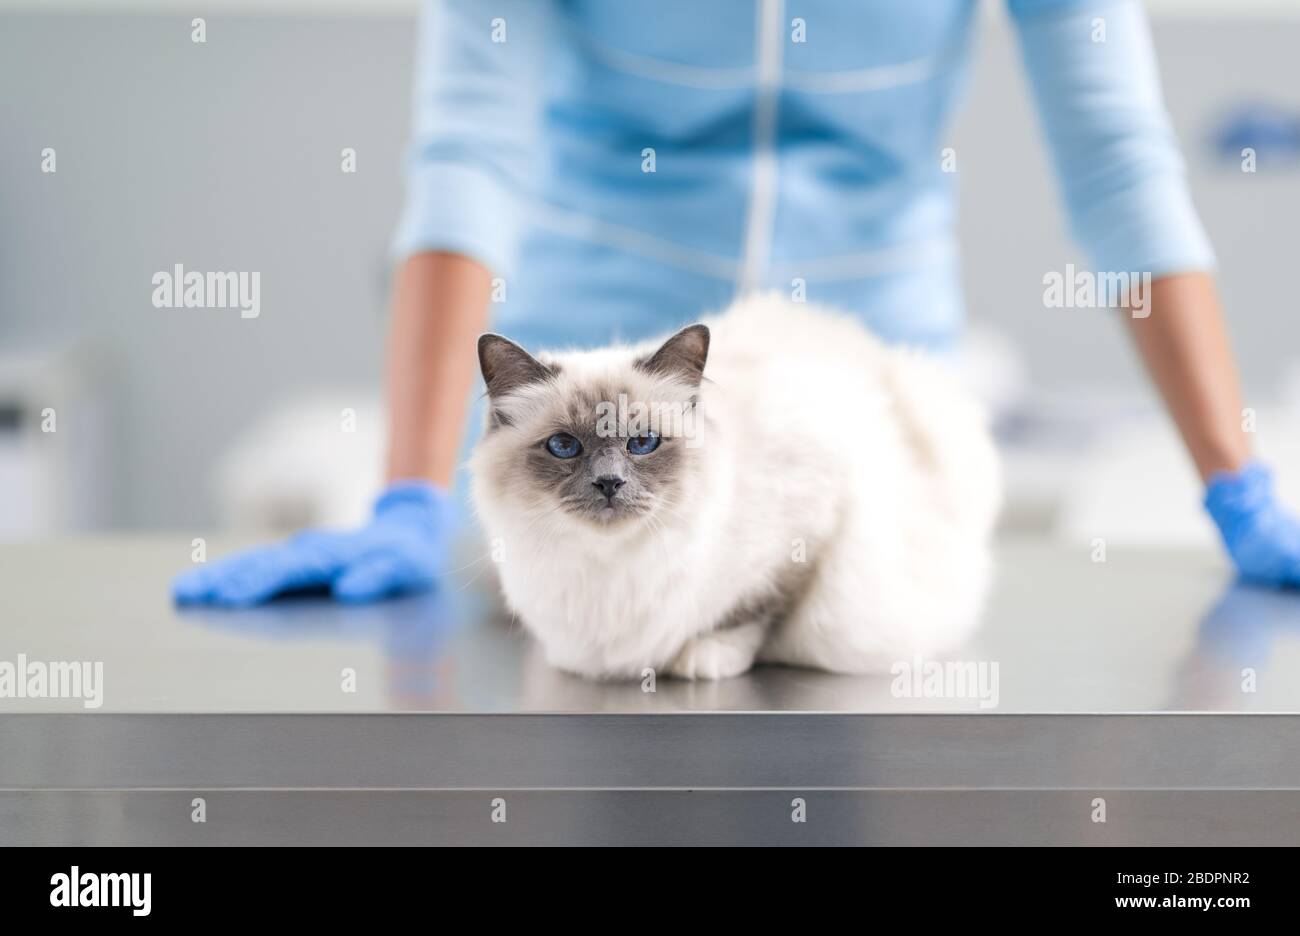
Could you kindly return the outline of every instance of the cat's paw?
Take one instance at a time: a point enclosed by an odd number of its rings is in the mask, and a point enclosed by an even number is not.
[[[707,633],[690,639],[681,649],[669,665],[668,670],[671,675],[690,680],[715,680],[738,676],[749,670],[753,664],[757,647],[752,636],[738,628]]]

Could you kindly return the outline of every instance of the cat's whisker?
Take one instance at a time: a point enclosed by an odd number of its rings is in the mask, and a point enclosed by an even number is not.
[[[531,520],[522,532],[527,533],[539,522],[559,510],[563,507],[563,502],[557,504],[553,507],[540,513]]]
[[[492,554],[490,552],[473,560],[465,565],[455,569],[446,570],[441,574],[448,576],[465,571],[482,562],[491,558]]]
[[[658,501],[655,505],[654,509],[664,511],[673,517],[687,524],[690,524],[690,518],[682,514],[669,504],[669,502],[666,498]]]
[[[560,510],[563,504],[558,504],[553,507],[539,513],[533,517],[521,532],[520,536],[531,531],[540,523]],[[536,560],[540,554],[540,549],[534,548],[528,555],[523,567],[531,581],[531,572],[536,566]],[[538,537],[539,544],[544,544],[546,540],[542,537]]]
[[[527,580],[530,584],[539,568],[538,560],[549,543],[550,537],[556,530],[543,527],[539,534],[526,563],[526,572]],[[548,511],[547,516],[556,511]]]
[[[658,541],[663,552],[665,563],[671,565],[672,563],[672,558],[667,541],[667,531],[661,521],[651,515],[647,515],[647,519],[651,522],[651,529],[652,533]]]
[[[454,593],[458,593],[463,591],[470,587],[476,581],[481,577],[483,573],[489,567],[485,566],[477,572],[467,581],[457,588]]]

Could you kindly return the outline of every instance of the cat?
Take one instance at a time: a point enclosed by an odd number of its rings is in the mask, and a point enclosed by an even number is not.
[[[886,672],[894,662],[953,649],[976,628],[991,571],[989,543],[1000,500],[999,462],[982,411],[945,369],[918,351],[885,346],[851,317],[761,293],[738,301],[721,315],[644,346],[543,353],[536,358],[502,335],[483,334],[477,347],[488,400],[487,427],[470,458],[472,501],[494,549],[505,602],[556,667],[593,678],[643,678],[647,669],[690,680],[737,676],[761,661],[850,673]]]

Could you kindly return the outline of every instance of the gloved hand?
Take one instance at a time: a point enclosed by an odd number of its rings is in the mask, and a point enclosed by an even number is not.
[[[1262,585],[1300,587],[1300,519],[1283,508],[1274,497],[1271,472],[1261,464],[1252,462],[1236,473],[1220,473],[1213,476],[1207,488],[1205,506],[1218,526],[1228,551],[1244,580]]]
[[[372,521],[356,531],[304,531],[282,544],[251,549],[179,575],[173,582],[173,597],[177,603],[246,607],[258,604],[287,591],[328,586],[337,600],[364,602],[432,586],[444,560],[452,527],[452,506],[448,493],[425,481],[403,481],[392,484],[375,504]]]

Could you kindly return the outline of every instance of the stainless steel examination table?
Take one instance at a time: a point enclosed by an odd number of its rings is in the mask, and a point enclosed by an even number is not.
[[[0,843],[1077,843],[1300,843],[1300,596],[1235,587],[1214,555],[1111,550],[1102,564],[1086,550],[1015,540],[1000,547],[998,584],[976,641],[941,660],[901,661],[897,673],[867,679],[772,667],[716,684],[663,679],[600,685],[556,672],[492,601],[482,566],[471,565],[438,594],[352,608],[305,596],[246,612],[178,611],[168,603],[168,578],[191,560],[189,537],[54,542],[0,547],[0,665],[46,666],[45,698],[10,687],[0,702]],[[98,696],[51,698],[56,663],[103,664]],[[59,691],[77,690],[65,665]]]

